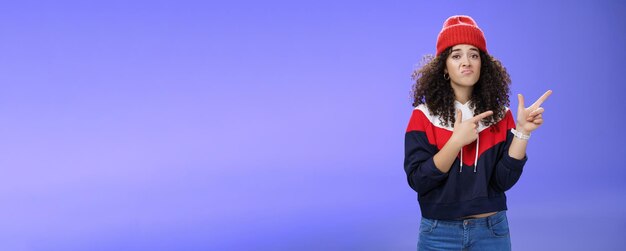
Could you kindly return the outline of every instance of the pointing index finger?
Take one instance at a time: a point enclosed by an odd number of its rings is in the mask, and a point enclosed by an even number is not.
[[[493,111],[487,111],[485,112],[484,112],[480,114],[473,117],[472,120],[475,124],[476,123],[485,118],[489,116],[493,115]]]
[[[548,90],[534,103],[533,104],[531,107],[537,107],[541,106],[542,103],[552,94],[552,90]]]

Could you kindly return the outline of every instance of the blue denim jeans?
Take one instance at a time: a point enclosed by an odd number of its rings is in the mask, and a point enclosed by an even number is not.
[[[424,218],[421,219],[418,246],[418,251],[435,250],[495,250],[502,251],[511,250],[511,245],[507,217],[505,211],[501,211],[491,216],[477,219],[453,220],[436,220]]]

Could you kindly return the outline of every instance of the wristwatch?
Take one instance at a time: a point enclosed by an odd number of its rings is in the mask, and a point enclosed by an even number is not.
[[[526,135],[521,132],[520,132],[516,130],[514,129],[516,128],[512,128],[511,131],[515,137],[516,137],[523,140],[527,140],[529,139],[531,135],[530,134]]]

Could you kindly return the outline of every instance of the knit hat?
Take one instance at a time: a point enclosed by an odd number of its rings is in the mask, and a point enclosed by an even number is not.
[[[463,15],[456,15],[450,17],[444,22],[443,27],[438,36],[436,47],[437,51],[435,56],[439,56],[446,48],[459,44],[470,44],[487,53],[485,37],[482,31],[471,17]]]

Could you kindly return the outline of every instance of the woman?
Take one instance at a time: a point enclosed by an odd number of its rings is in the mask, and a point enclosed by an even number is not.
[[[508,108],[510,77],[499,61],[488,54],[484,34],[471,17],[458,15],[447,18],[438,37],[436,57],[428,58],[422,68],[413,73],[415,83],[413,87],[414,108],[405,136],[405,157],[404,166],[409,185],[417,192],[422,216],[418,246],[418,250],[511,250],[510,238],[506,213],[507,208],[505,192],[517,182],[527,159],[526,148],[532,131],[536,130],[543,122],[541,105],[552,92],[547,92],[529,107],[525,107],[523,96],[518,94],[519,101],[516,120]]]

